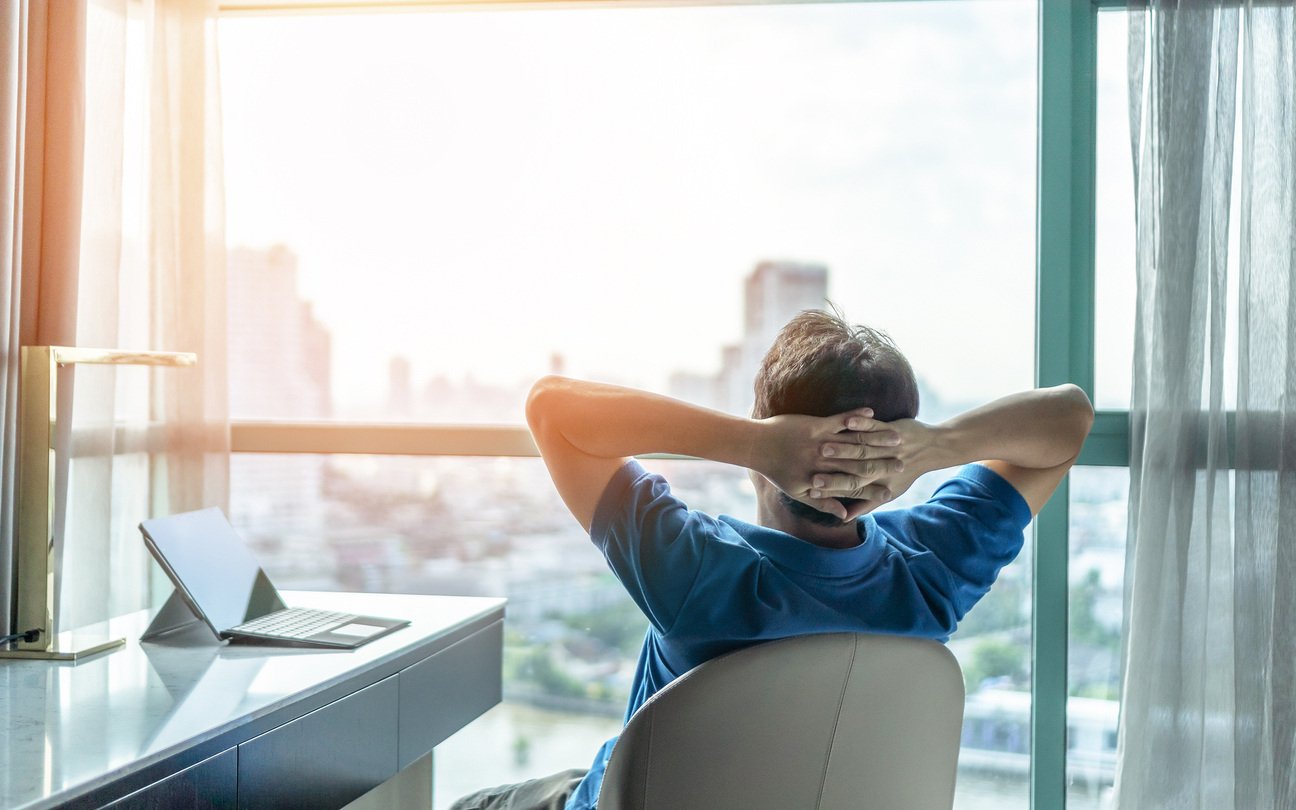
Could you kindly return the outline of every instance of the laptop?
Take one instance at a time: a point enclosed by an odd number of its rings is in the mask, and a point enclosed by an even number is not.
[[[410,621],[304,608],[288,608],[252,553],[218,507],[144,521],[139,526],[146,546],[174,583],[176,592],[190,608],[220,639],[327,648],[355,648],[407,625]]]

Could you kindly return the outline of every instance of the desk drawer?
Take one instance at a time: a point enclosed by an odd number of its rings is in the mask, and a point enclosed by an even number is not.
[[[430,751],[438,744],[499,702],[501,695],[503,621],[495,623],[399,673],[399,767],[404,768]]]
[[[396,774],[397,742],[394,732],[397,723],[398,675],[394,675],[239,745],[238,750],[238,804],[240,808],[339,808]]]
[[[199,810],[233,810],[236,806],[237,755],[235,748],[230,748],[138,791],[104,806],[104,810],[168,810],[181,807]]]

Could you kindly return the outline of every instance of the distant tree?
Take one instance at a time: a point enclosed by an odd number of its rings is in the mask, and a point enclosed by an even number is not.
[[[647,620],[634,603],[626,599],[600,611],[562,615],[563,622],[571,629],[589,636],[608,648],[626,656],[634,656],[641,646],[647,627]]]
[[[993,679],[1003,679],[1013,687],[1024,685],[1027,673],[1026,664],[1026,650],[1022,645],[998,638],[982,638],[973,649],[970,662],[964,667],[965,684],[969,693],[977,691],[985,681]]]
[[[1079,688],[1074,688],[1069,692],[1073,696],[1110,700],[1120,700],[1120,694],[1119,683],[1112,681],[1096,682],[1090,683]]]
[[[959,624],[958,630],[960,637],[964,638],[1023,627],[1029,623],[1025,607],[1028,600],[1025,583],[1015,579],[998,581],[986,596],[978,602]]]
[[[1119,643],[1119,632],[1100,623],[1096,616],[1096,603],[1102,592],[1102,588],[1099,569],[1091,568],[1080,582],[1071,585],[1068,598],[1069,628],[1070,639],[1072,643],[1088,644],[1093,646],[1115,648]]]
[[[520,680],[532,682],[542,691],[548,694],[563,697],[585,697],[586,693],[584,684],[569,674],[557,664],[547,648],[543,647],[536,647],[528,653],[517,668],[516,675]]]
[[[529,762],[531,747],[531,742],[529,737],[524,734],[521,734],[515,737],[513,748],[514,760],[514,764],[519,767],[527,765]]]

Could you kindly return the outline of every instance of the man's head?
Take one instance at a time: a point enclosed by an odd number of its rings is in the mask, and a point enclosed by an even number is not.
[[[873,409],[875,418],[884,421],[916,417],[920,403],[916,380],[907,360],[885,334],[861,325],[849,325],[840,316],[820,311],[802,311],[782,329],[763,360],[755,379],[754,419],[786,414],[829,416],[865,406]],[[794,516],[823,526],[840,525],[835,517],[793,500],[780,492],[780,501]]]

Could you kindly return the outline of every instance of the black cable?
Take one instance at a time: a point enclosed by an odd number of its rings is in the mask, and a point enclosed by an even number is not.
[[[7,645],[21,641],[27,643],[31,643],[38,640],[42,631],[38,628],[19,633],[13,634],[0,637],[0,644]]]

